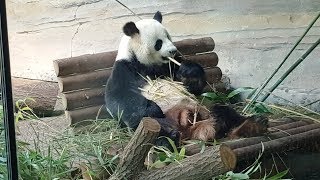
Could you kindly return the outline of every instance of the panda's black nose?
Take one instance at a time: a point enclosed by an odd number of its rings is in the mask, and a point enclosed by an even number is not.
[[[172,50],[168,52],[172,55],[175,55],[177,51],[178,50]]]

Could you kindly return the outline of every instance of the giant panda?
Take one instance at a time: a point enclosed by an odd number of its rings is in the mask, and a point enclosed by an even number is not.
[[[151,117],[157,120],[161,127],[160,136],[166,136],[174,140],[177,145],[181,139],[192,139],[209,140],[224,134],[228,133],[246,121],[246,117],[241,116],[227,106],[215,106],[208,109],[200,105],[194,96],[201,94],[206,84],[205,72],[199,64],[188,61],[182,61],[180,67],[169,62],[168,57],[173,57],[177,54],[177,49],[172,42],[169,33],[162,24],[162,16],[160,12],[156,12],[153,19],[143,19],[137,22],[128,22],[123,27],[124,36],[121,38],[115,63],[114,62],[113,70],[107,82],[105,92],[105,104],[110,116],[120,121],[121,125],[136,129],[143,117]],[[157,98],[153,98],[149,93],[154,86],[150,86],[150,82],[161,83],[161,88],[164,88],[166,93],[165,97]],[[166,79],[170,77],[176,82],[180,82],[179,88],[181,93],[175,94],[172,90],[172,82]],[[252,122],[256,124],[262,124],[254,120]],[[193,124],[189,119],[194,119]],[[158,144],[162,143],[160,139]]]

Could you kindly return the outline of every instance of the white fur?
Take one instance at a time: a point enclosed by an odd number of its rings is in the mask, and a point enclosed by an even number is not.
[[[132,59],[134,53],[139,61],[144,64],[149,65],[166,63],[169,61],[164,61],[162,57],[170,57],[174,56],[169,51],[176,51],[176,47],[173,44],[167,31],[163,25],[157,21],[153,19],[144,19],[135,23],[137,28],[139,29],[139,34],[135,35],[131,37],[124,35],[121,39],[116,60],[124,59],[128,60]],[[157,39],[161,39],[163,42],[161,49],[157,52],[154,47]]]

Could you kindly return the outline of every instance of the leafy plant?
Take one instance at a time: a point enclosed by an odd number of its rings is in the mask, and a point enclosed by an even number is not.
[[[171,152],[169,148],[161,146],[160,147],[154,146],[151,149],[148,155],[149,158],[150,156],[150,154],[155,154],[156,156],[154,163],[153,163],[147,168],[149,169],[156,168],[160,168],[165,166],[171,163],[175,162],[179,163],[179,161],[180,161],[186,157],[185,152],[185,147],[182,147],[179,152],[178,149],[175,144],[170,138],[166,137],[160,137],[162,138],[166,138],[169,142],[172,148],[173,148],[173,153],[172,150]]]
[[[254,90],[250,87],[241,87],[234,90],[227,94],[220,92],[208,92],[204,93],[201,95],[202,97],[207,99],[214,103],[230,103],[230,100],[235,97],[241,93]]]
[[[61,153],[59,157],[55,158],[53,156],[49,145],[47,155],[45,155],[39,152],[32,150],[19,151],[18,155],[19,165],[19,173],[20,179],[26,179],[24,180],[35,179],[42,180],[53,179],[70,178],[71,171],[69,167],[66,165],[68,162],[69,158],[66,152]]]
[[[32,98],[26,98],[24,99],[20,99],[15,102],[15,105],[17,109],[17,113],[15,113],[15,121],[18,122],[19,120],[34,119],[39,119],[32,109],[29,107],[27,101],[31,101],[34,102],[36,101]]]

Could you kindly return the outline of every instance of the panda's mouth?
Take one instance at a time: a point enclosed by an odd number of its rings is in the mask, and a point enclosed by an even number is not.
[[[165,63],[169,63],[171,61],[167,58],[169,57],[166,57],[162,56],[162,58],[164,62]]]

